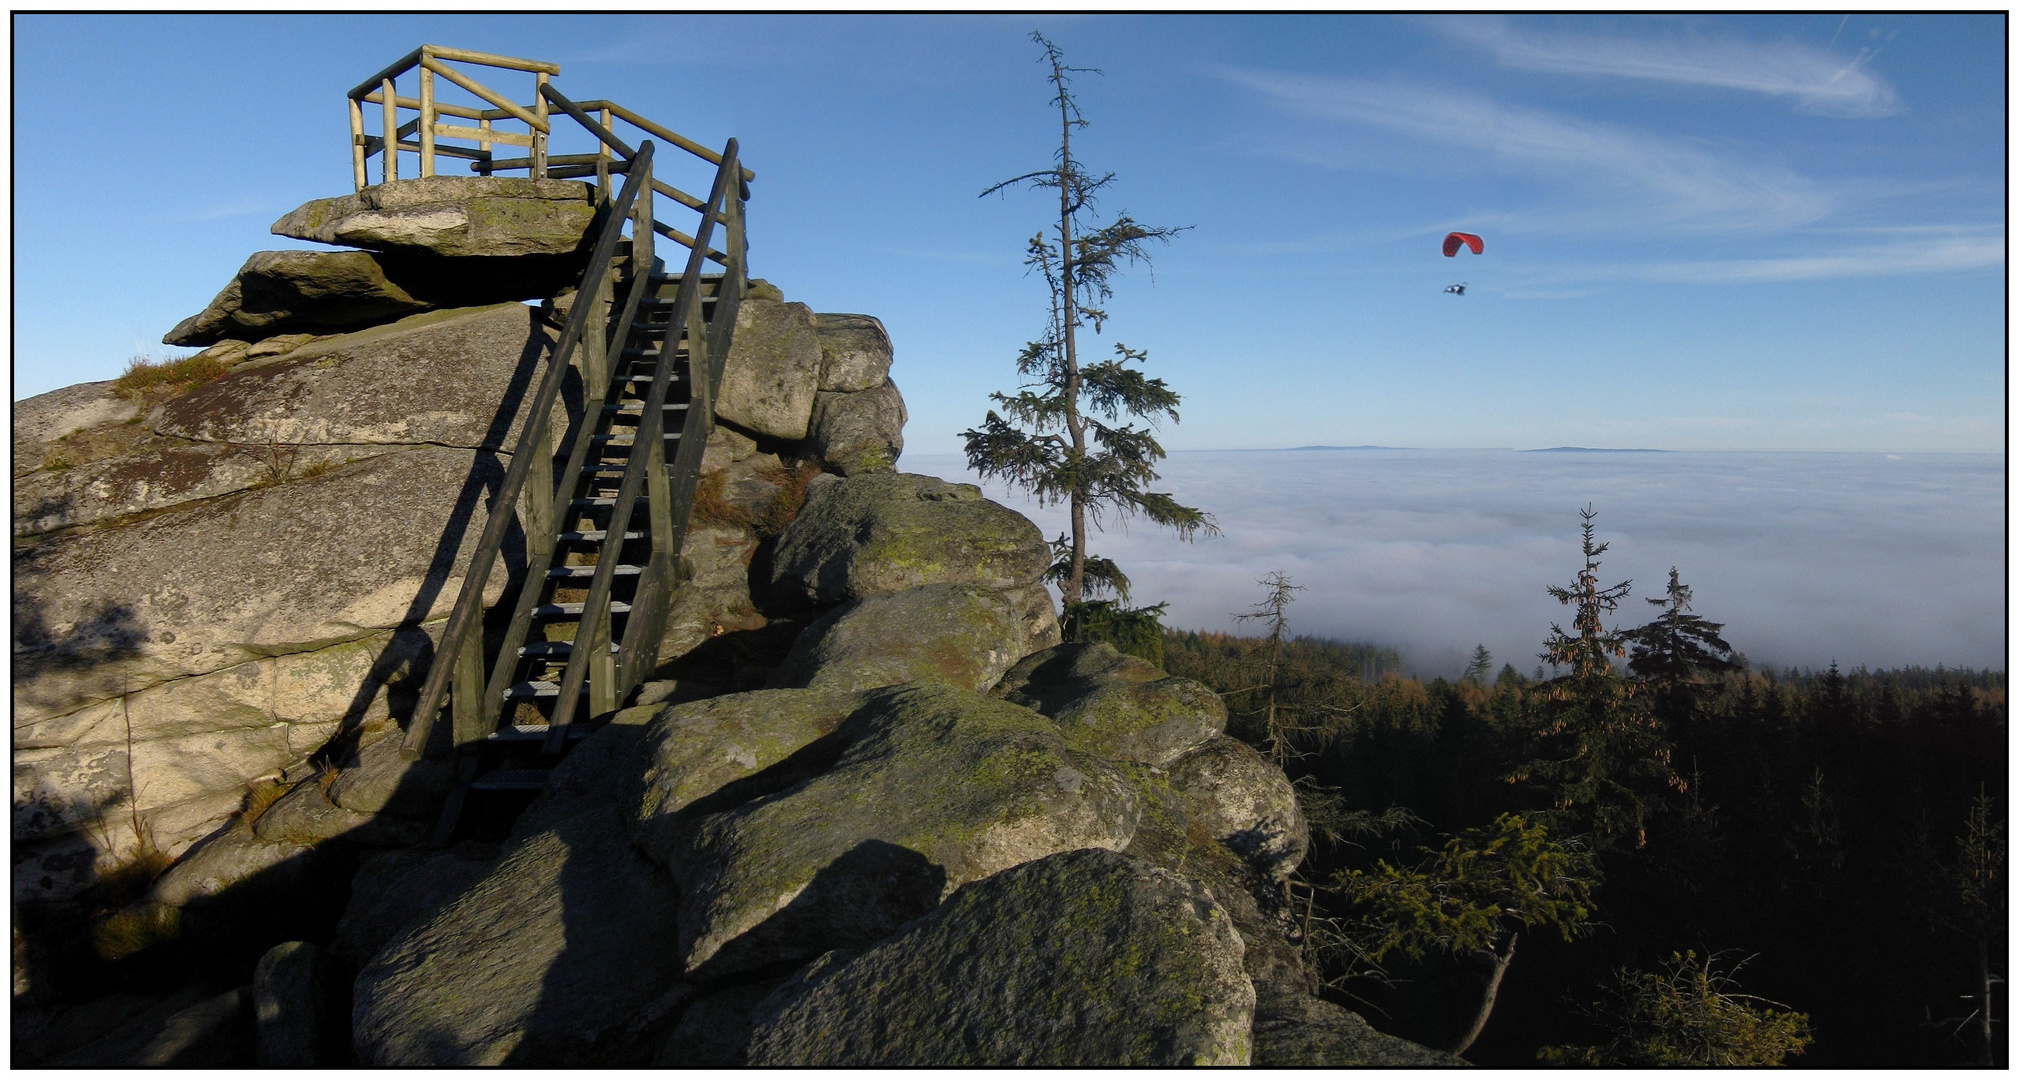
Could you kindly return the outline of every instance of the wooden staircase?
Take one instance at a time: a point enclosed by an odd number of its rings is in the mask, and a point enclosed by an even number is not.
[[[605,202],[603,224],[490,514],[401,746],[404,756],[449,755],[457,761],[456,779],[432,838],[437,845],[453,838],[469,800],[542,789],[560,756],[624,702],[655,664],[672,592],[680,584],[679,555],[740,302],[747,287],[743,207],[749,191],[733,139],[719,156],[680,142],[718,166],[711,195],[701,201],[652,179],[653,142],[633,148],[545,84],[539,92],[595,135],[614,155],[605,175],[624,174],[623,189]],[[524,535],[525,566],[494,610],[482,605],[488,576],[515,523]],[[691,237],[653,218],[655,192],[701,214]],[[569,371],[580,371],[581,405],[560,432],[550,420]],[[687,247],[685,269],[671,274],[653,255],[655,234]],[[449,739],[430,739],[443,710],[450,714]],[[720,273],[703,274],[706,261],[720,263]],[[722,251],[709,247],[719,232]]]

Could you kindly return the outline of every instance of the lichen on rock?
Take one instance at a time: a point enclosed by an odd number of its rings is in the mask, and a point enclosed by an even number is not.
[[[832,953],[769,996],[756,1010],[748,1054],[752,1065],[789,1066],[1088,1067],[1248,1064],[1255,993],[1241,966],[1242,941],[1212,893],[1181,876],[1101,849],[1055,853],[966,885],[938,910],[859,955]]]
[[[874,472],[851,477],[816,480],[808,489],[804,508],[778,541],[771,578],[773,598],[784,604],[831,605],[859,597],[935,584],[968,584],[1007,590],[1036,585],[1049,563],[1048,550],[1036,525],[1015,512],[983,498],[977,487],[914,474]]]
[[[990,691],[993,696],[1030,707],[1055,719],[1074,746],[1115,759],[1164,766],[1224,730],[1227,711],[1216,694],[1193,680],[1169,676],[1155,666],[1104,643],[1075,643],[1059,645],[1024,658]]]

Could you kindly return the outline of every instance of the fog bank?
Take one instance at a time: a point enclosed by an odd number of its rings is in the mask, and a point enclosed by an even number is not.
[[[1725,624],[1725,637],[1758,666],[2006,666],[2005,462],[2002,455],[1544,452],[1358,449],[1177,453],[1165,461],[1159,488],[1216,515],[1222,534],[1187,544],[1141,521],[1095,536],[1090,549],[1118,561],[1135,583],[1136,603],[1169,601],[1167,626],[1234,631],[1232,614],[1254,606],[1263,574],[1280,569],[1306,588],[1292,609],[1292,631],[1394,646],[1420,675],[1455,675],[1475,644],[1529,672],[1551,623],[1571,620],[1544,588],[1570,584],[1580,566],[1577,510],[1588,503],[1598,511],[1602,585],[1632,579],[1633,595],[1616,617],[1629,626],[1651,619],[1672,564],[1694,591],[1696,613]],[[1065,527],[1065,515],[988,482],[987,495],[1029,515],[1053,537]],[[953,455],[905,455],[900,469],[974,481],[963,460]]]

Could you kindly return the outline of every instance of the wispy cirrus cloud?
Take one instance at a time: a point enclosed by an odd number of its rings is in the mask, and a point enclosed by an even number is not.
[[[2001,266],[2005,263],[2005,238],[2001,229],[1977,234],[1920,238],[1822,253],[1761,258],[1664,263],[1643,268],[1636,275],[1651,280],[1697,283],[1756,282],[1892,276],[1977,270]]]
[[[1603,33],[1551,31],[1501,16],[1431,18],[1426,24],[1449,39],[1482,49],[1506,67],[1531,71],[1624,78],[1721,88],[1792,99],[1800,111],[1843,117],[1875,117],[1897,114],[1903,107],[1892,86],[1865,68],[1877,51],[1867,48],[1848,58],[1799,42],[1760,43],[1731,38],[1710,39],[1676,33],[1650,37]]]
[[[1776,231],[1816,222],[1841,209],[1842,195],[1783,166],[1716,153],[1698,143],[1429,86],[1265,71],[1226,71],[1223,76],[1263,95],[1278,107],[1313,118],[1388,130],[1418,141],[1456,150],[1454,168],[1479,159],[1490,166],[1525,173],[1564,190],[1605,196],[1600,204],[1583,203],[1587,229],[1601,230],[1619,227],[1622,203],[1639,224],[1724,231]],[[1551,213],[1551,229],[1574,229],[1574,219]]]

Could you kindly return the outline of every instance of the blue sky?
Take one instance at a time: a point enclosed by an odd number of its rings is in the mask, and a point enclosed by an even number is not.
[[[308,246],[268,235],[269,223],[304,200],[349,191],[343,91],[422,41],[558,61],[564,93],[613,99],[711,145],[736,135],[758,177],[751,206],[752,270],[818,310],[870,312],[890,328],[916,452],[953,453],[1042,321],[1041,285],[1022,276],[1022,243],[1046,218],[1038,193],[976,199],[983,187],[1048,163],[1056,130],[1029,31],[1039,27],[1082,66],[1085,160],[1119,176],[1105,210],[1192,229],[1118,286],[1107,338],[1150,350],[1152,370],[1186,397],[1183,423],[1164,432],[1171,450],[1367,443],[1423,447],[1625,446],[1717,450],[2002,451],[2005,428],[2005,22],[2002,16],[1471,17],[1214,17],[406,16],[14,16],[14,396],[115,375],[181,318],[201,308],[252,250]],[[1485,255],[1442,259],[1437,241],[1453,228],[1484,235]]]

